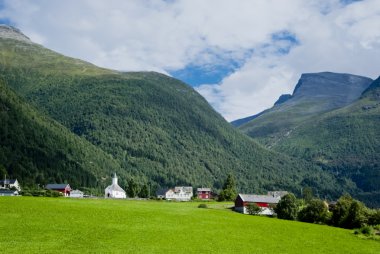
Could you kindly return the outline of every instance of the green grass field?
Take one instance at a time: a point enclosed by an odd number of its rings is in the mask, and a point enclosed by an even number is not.
[[[277,219],[239,214],[223,208],[223,204],[215,203],[210,203],[208,209],[197,208],[199,203],[191,202],[185,203],[150,201],[107,200],[85,199],[78,200],[61,198],[6,197],[0,197],[0,253],[380,253],[380,241],[360,239],[349,230],[297,222],[290,222]]]

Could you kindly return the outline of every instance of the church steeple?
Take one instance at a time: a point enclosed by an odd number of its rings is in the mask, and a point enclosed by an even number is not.
[[[112,183],[113,185],[117,185],[118,183],[118,179],[116,173],[114,173],[114,175],[112,179]]]

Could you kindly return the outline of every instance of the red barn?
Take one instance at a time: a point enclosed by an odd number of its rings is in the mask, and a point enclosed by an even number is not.
[[[47,184],[45,188],[49,190],[52,190],[57,191],[63,193],[64,196],[70,196],[71,188],[69,184]]]
[[[212,195],[211,188],[197,188],[197,197],[200,199],[204,200],[208,200],[212,198]]]
[[[274,206],[279,202],[281,198],[280,196],[266,195],[257,195],[243,194],[239,194],[235,201],[235,211],[237,211],[246,214],[248,213],[246,208],[248,204],[252,203],[256,203],[261,209],[260,215],[261,214],[266,215],[272,215],[274,212],[272,208]]]

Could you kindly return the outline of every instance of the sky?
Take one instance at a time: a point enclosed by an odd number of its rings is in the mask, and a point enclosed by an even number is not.
[[[20,0],[0,0],[0,22],[12,25],[18,28],[33,41],[65,55],[86,60],[99,66],[124,71],[158,71],[182,80],[192,86],[228,121],[252,115],[272,106],[281,94],[292,93],[297,81],[302,73],[328,71],[361,75],[377,79],[380,73],[380,0],[187,0]]]

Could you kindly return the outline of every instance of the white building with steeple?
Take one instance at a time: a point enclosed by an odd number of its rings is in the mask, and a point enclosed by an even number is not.
[[[105,190],[105,198],[126,198],[126,193],[118,184],[118,179],[115,173],[112,179],[112,185],[108,186]]]

